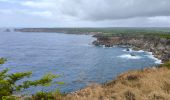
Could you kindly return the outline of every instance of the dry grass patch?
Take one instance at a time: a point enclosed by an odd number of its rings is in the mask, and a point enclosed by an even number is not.
[[[166,68],[157,68],[159,69],[153,68],[150,68],[139,71],[130,71],[126,73],[122,74],[115,80],[109,83],[102,85],[96,85],[98,84],[93,85],[81,90],[71,94],[69,94],[62,99],[65,100],[169,100],[170,96],[170,70]]]

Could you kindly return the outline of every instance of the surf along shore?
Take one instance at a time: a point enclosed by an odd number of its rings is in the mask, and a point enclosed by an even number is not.
[[[155,57],[161,59],[164,64],[157,66],[152,66],[149,68],[144,69],[140,70],[129,71],[125,73],[120,74],[116,79],[108,83],[102,84],[103,85],[95,84],[83,89],[67,95],[64,99],[77,100],[169,100],[170,96],[170,69],[169,71],[170,65],[170,40],[169,35],[156,34],[156,35],[136,35],[114,34],[110,34],[106,33],[108,34],[97,34],[93,36],[97,38],[97,40],[93,42],[94,45],[98,46],[103,45],[106,47],[111,47],[115,45],[122,46],[126,46],[135,50],[143,50],[148,51],[153,53]]]
[[[93,34],[95,33],[94,37],[98,39],[92,43],[97,46],[103,45],[106,47],[111,47],[115,45],[121,46],[124,45],[135,50],[142,50],[152,52],[156,58],[158,58],[162,60],[163,64],[158,66],[150,66],[150,68],[148,68],[140,70],[129,71],[121,74],[114,80],[110,82],[103,84],[92,84],[85,88],[63,96],[57,99],[57,95],[53,94],[53,95],[56,99],[67,100],[169,100],[170,96],[170,69],[169,71],[170,65],[170,34],[154,33],[144,34],[136,33],[130,34],[132,35],[121,33],[123,34],[116,34],[97,32],[98,33],[93,32]]]

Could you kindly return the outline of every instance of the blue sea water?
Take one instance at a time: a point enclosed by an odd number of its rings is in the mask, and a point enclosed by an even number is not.
[[[151,54],[146,52],[140,51],[141,52],[132,51],[126,52],[125,48],[117,47],[108,48],[102,47],[97,47],[92,45],[92,41],[96,39],[89,35],[78,35],[58,33],[37,33],[5,32],[0,32],[0,57],[4,57],[9,60],[2,66],[0,66],[0,70],[7,68],[10,69],[9,73],[12,73],[24,71],[32,71],[33,73],[32,77],[24,80],[33,80],[41,78],[44,74],[48,73],[52,73],[61,75],[61,77],[55,80],[66,82],[61,86],[57,85],[53,85],[49,87],[33,87],[28,89],[23,92],[26,93],[34,93],[38,91],[54,91],[57,87],[63,92],[71,92],[82,88],[92,83],[102,83],[113,80],[118,74],[130,70],[141,69],[150,66],[155,65],[157,60],[153,58]],[[137,56],[130,56],[131,52],[132,53]]]

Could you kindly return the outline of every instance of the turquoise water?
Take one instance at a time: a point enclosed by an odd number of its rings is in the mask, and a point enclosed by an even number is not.
[[[88,35],[73,35],[58,33],[16,33],[14,32],[8,33],[0,32],[0,57],[4,57],[8,59],[8,62],[2,66],[1,65],[1,70],[5,68],[10,68],[10,73],[25,71],[33,71],[33,76],[26,80],[32,80],[39,79],[43,74],[51,72],[62,76],[57,80],[65,82],[63,86],[54,85],[49,87],[33,87],[29,89],[25,90],[25,93],[34,93],[37,91],[53,91],[57,88],[60,88],[62,92],[71,92],[82,88],[92,83],[102,83],[113,80],[118,74],[129,70],[140,69],[150,66],[155,65],[156,59],[153,59],[152,55],[146,52],[140,51],[141,52],[132,51],[126,52],[125,48],[117,47],[108,48],[102,47],[96,47],[91,44],[95,39]],[[130,56],[131,52],[132,53],[137,56]]]

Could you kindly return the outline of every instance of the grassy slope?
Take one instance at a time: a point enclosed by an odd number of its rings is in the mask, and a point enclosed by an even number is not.
[[[152,67],[154,68],[148,68],[141,70],[137,70],[131,71],[121,74],[114,80],[108,83],[101,85],[97,84],[93,84],[85,88],[70,94],[63,95],[59,95],[54,93],[51,95],[55,98],[50,100],[169,100],[170,96],[170,62],[168,62],[162,65],[158,68]],[[32,100],[36,100],[38,99],[32,98],[29,99]]]
[[[130,71],[119,75],[117,79],[111,82],[104,85],[96,85],[90,86],[86,88],[76,92],[77,93],[70,94],[63,98],[63,99],[68,100],[169,100],[170,96],[170,70],[166,68],[168,67],[165,67],[161,68],[149,68],[144,70],[138,71]],[[168,66],[169,68],[169,65],[162,65],[164,66]]]
[[[162,68],[154,69],[156,68],[151,68],[143,70],[137,71],[130,71],[122,74],[115,80],[111,82],[104,85],[100,85],[96,84],[76,92],[72,94],[69,94],[61,98],[64,100],[115,100],[169,100],[170,96],[170,70],[166,67],[170,67],[170,62],[169,62],[165,64],[164,64]],[[63,30],[82,32],[99,32],[106,33],[101,35],[108,36],[119,35],[136,36],[140,35],[149,36],[158,36],[162,38],[166,38],[170,39],[170,28],[81,28],[77,28],[72,29],[68,28]]]

